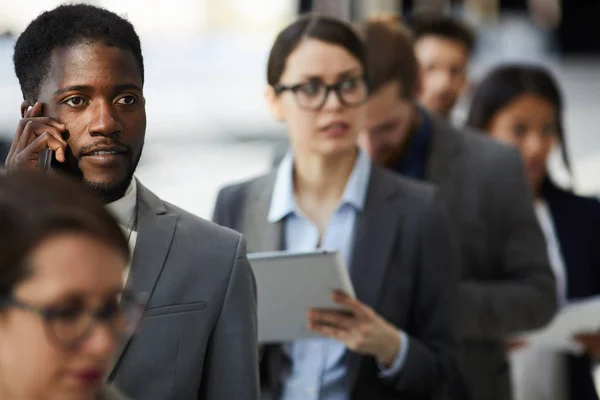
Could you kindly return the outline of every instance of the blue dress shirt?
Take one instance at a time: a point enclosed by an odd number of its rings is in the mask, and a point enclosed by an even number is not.
[[[302,252],[316,250],[319,243],[322,250],[339,251],[346,265],[350,265],[352,256],[354,229],[357,214],[364,208],[371,171],[371,161],[366,153],[359,151],[355,165],[345,188],[340,204],[332,216],[321,239],[317,228],[298,208],[295,199],[293,187],[293,156],[289,151],[278,168],[268,219],[270,223],[284,222],[285,250]],[[282,377],[282,400],[347,400],[349,396],[346,380],[346,348],[341,342],[327,338],[316,338],[295,341],[284,345],[284,349],[291,362],[290,374]],[[390,369],[380,368],[380,377],[385,378],[398,373],[402,368],[408,352],[409,341],[405,332],[400,332],[402,347]]]

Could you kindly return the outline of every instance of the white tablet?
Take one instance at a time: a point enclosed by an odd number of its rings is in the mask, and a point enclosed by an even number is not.
[[[333,290],[340,290],[355,298],[354,291],[347,268],[338,252],[318,252],[302,253],[280,252],[250,253],[248,257],[256,279],[258,303],[258,339],[260,343],[276,343],[320,336],[309,331],[307,327],[306,313],[310,308],[331,309],[343,309],[332,301]]]

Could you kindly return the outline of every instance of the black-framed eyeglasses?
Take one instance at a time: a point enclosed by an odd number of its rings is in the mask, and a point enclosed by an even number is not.
[[[7,296],[0,300],[0,305],[5,308],[14,307],[31,312],[39,316],[43,321],[48,334],[60,346],[66,350],[70,350],[77,347],[89,336],[96,324],[102,324],[108,327],[116,340],[134,334],[145,310],[148,296],[136,295],[128,291],[124,291],[99,309],[95,310],[86,310],[82,304],[74,304],[69,306],[37,307],[20,301],[11,295]]]
[[[330,92],[334,92],[341,104],[347,107],[355,107],[364,103],[368,97],[368,87],[364,76],[346,77],[332,85],[327,85],[319,79],[312,79],[306,82],[288,86],[279,84],[274,86],[275,91],[278,95],[286,91],[292,91],[298,105],[302,108],[312,110],[320,110],[325,104]]]

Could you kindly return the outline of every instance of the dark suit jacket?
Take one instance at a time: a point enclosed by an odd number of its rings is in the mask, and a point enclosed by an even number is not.
[[[425,180],[438,186],[441,199],[450,215],[451,221],[460,243],[461,257],[461,274],[459,311],[460,315],[456,322],[462,349],[460,360],[469,395],[462,393],[459,372],[455,378],[454,396],[458,399],[470,397],[474,400],[506,400],[511,398],[510,374],[504,343],[510,334],[540,327],[549,322],[556,310],[555,280],[548,261],[545,242],[534,213],[532,192],[525,176],[523,163],[517,150],[493,140],[481,132],[460,131],[442,119],[430,115],[432,123],[428,157],[425,170]],[[276,151],[274,164],[278,164],[288,146],[283,144]]]
[[[535,217],[532,193],[525,176],[523,163],[517,150],[497,142],[478,132],[460,131],[441,119],[432,117],[431,143],[426,172],[426,180],[436,184],[449,212],[461,244],[462,254],[459,327],[463,350],[461,361],[468,388],[473,399],[505,400],[511,398],[508,361],[506,357],[505,340],[511,334],[541,327],[551,320],[557,308],[554,275],[549,265],[544,238]]]
[[[517,150],[499,143],[478,132],[459,131],[443,120],[433,117],[431,145],[426,171],[426,180],[437,184],[458,233],[462,250],[459,327],[463,344],[462,364],[468,388],[473,399],[505,400],[511,398],[509,368],[505,350],[505,340],[512,333],[538,328],[549,322],[556,310],[555,278],[549,265],[544,239],[534,214],[532,193],[525,176],[523,163]]]
[[[373,308],[386,320],[405,331],[411,338],[407,360],[401,372],[390,379],[380,380],[375,359],[350,352],[347,360],[349,391],[352,399],[431,399],[444,386],[449,371],[455,364],[456,341],[452,330],[456,300],[457,264],[457,251],[444,212],[434,202],[434,189],[425,185],[400,178],[378,167],[373,167],[364,211],[357,216],[352,264],[349,271],[358,298]],[[240,184],[225,188],[219,193],[214,216],[215,221],[243,233],[247,239],[249,252],[281,250],[283,245],[283,223],[271,224],[267,220],[276,173],[271,174]],[[279,346],[267,346],[261,362],[263,393],[279,393],[281,377],[289,367],[289,361]]]
[[[565,265],[567,280],[567,299],[576,299],[600,294],[600,201],[593,199],[580,197],[560,189],[548,180],[543,185],[542,194],[549,206]],[[590,372],[591,362],[588,356],[568,357],[570,390],[571,400],[594,400],[598,399]]]
[[[245,241],[240,234],[199,218],[161,200],[138,183],[138,234],[128,283],[133,291],[150,293],[149,304],[140,325],[140,332],[128,342],[119,356],[110,377],[118,388],[133,399],[219,400],[228,399],[256,400],[259,396],[255,282],[246,254]]]

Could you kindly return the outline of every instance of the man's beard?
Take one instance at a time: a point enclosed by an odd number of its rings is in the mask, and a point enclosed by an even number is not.
[[[105,204],[108,204],[122,198],[125,194],[133,178],[133,176],[141,157],[142,150],[141,148],[135,160],[133,158],[131,150],[127,155],[127,172],[122,179],[116,182],[95,182],[87,180],[78,165],[78,162],[72,154],[67,155],[67,162],[63,163],[53,162],[53,167],[57,172],[66,174],[78,180]]]
[[[102,200],[104,204],[107,204],[116,201],[124,196],[128,188],[133,177],[134,169],[132,169],[130,173],[127,174],[125,178],[118,182],[114,183],[101,183],[88,181],[84,177],[81,181],[84,186],[85,187],[92,191],[93,194]]]

